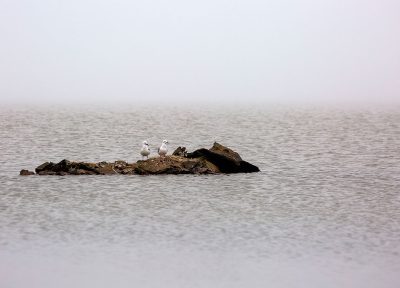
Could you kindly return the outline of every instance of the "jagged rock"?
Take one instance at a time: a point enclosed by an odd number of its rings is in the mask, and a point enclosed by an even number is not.
[[[25,176],[34,175],[35,173],[31,171],[23,169],[20,171],[20,175],[23,176]]]
[[[128,175],[135,174],[143,175],[156,174],[206,174],[229,173],[238,173],[259,172],[259,168],[243,160],[238,153],[218,143],[215,143],[211,149],[200,149],[188,154],[185,147],[178,147],[171,156],[151,158],[147,160],[140,160],[135,163],[128,163],[119,159],[113,163],[105,162],[94,163],[80,162],[75,162],[64,159],[58,163],[48,162],[43,163],[35,169],[36,173],[40,175],[99,175],[122,174]]]
[[[192,153],[188,153],[187,158],[197,158],[202,157],[217,166],[222,173],[243,173],[260,172],[259,168],[243,160],[238,153],[216,142],[211,149],[207,149],[203,148],[197,150]]]
[[[187,156],[187,152],[186,147],[182,147],[180,146],[171,154],[175,156],[180,156],[185,157]]]

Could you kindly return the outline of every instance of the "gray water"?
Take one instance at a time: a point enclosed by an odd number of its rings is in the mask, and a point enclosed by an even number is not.
[[[0,287],[286,287],[400,287],[400,109],[361,108],[357,109],[331,108],[250,107],[240,108],[212,107],[113,107],[28,107],[0,107]],[[18,176],[19,170],[25,168],[32,170],[44,161],[58,162],[63,159],[89,161],[138,160],[141,143],[146,138],[154,150],[164,138],[170,141],[170,151],[182,144],[190,150],[211,146],[215,140],[239,152],[244,159],[258,166],[262,172],[250,174],[198,176],[191,175],[175,176]]]

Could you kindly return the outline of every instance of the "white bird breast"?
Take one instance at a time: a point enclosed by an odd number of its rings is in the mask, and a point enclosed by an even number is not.
[[[163,143],[159,149],[158,152],[160,155],[164,155],[167,154],[168,150],[167,145],[166,145]]]
[[[150,150],[148,146],[147,145],[143,145],[143,146],[140,153],[142,156],[148,156],[150,154]]]

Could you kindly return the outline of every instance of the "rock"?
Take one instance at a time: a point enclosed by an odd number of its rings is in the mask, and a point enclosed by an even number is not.
[[[127,162],[120,160],[118,160],[114,162],[114,168],[120,169],[124,169],[128,164]]]
[[[113,163],[103,162],[96,163],[78,162],[73,162],[65,159],[56,164],[49,162],[44,163],[36,168],[36,172],[40,175],[62,175],[60,176],[69,175],[100,175],[123,174],[133,174],[135,164],[128,164],[127,162],[119,160]]]
[[[122,170],[121,171],[120,173],[125,175],[129,175],[134,174],[134,169],[127,168]]]
[[[187,155],[186,147],[183,147],[179,146],[172,154],[172,155],[177,156],[179,156],[186,157]]]
[[[63,176],[69,175],[67,174],[69,173],[62,171],[58,171],[60,172],[56,172],[56,175]]]
[[[243,160],[238,153],[220,144],[215,142],[211,149],[206,149],[202,148],[197,150],[192,153],[188,153],[187,158],[197,158],[202,157],[217,166],[222,173],[243,173],[260,172],[259,168]]]
[[[102,161],[98,163],[79,162],[75,162],[64,159],[58,163],[48,162],[43,163],[35,169],[36,173],[40,175],[102,175],[121,174],[128,175],[137,174],[141,175],[160,174],[206,174],[229,173],[247,173],[260,171],[257,167],[243,160],[238,153],[218,143],[215,143],[211,149],[200,149],[188,154],[185,147],[178,147],[171,156],[151,158],[147,160],[140,160],[135,163],[128,163],[122,160],[118,160],[112,163]],[[20,174],[28,172],[22,172],[28,170],[21,170]],[[27,176],[33,174],[23,174]]]
[[[218,167],[209,162],[204,159],[199,158],[197,159],[191,159],[179,156],[171,156],[151,158],[148,160],[142,161],[138,161],[134,172],[141,175],[154,174],[214,174],[220,172]]]
[[[210,150],[210,151],[224,156],[228,158],[232,159],[237,162],[243,161],[239,154],[236,152],[227,147],[224,146],[216,142],[215,142]]]
[[[42,164],[35,169],[35,171],[38,175],[39,174],[44,171],[51,171],[53,167],[55,164],[51,162],[46,162]]]
[[[20,175],[22,176],[26,176],[33,175],[36,173],[28,170],[23,169],[23,170],[20,171]]]

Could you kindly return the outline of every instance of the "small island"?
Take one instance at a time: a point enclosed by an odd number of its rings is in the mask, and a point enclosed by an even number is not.
[[[215,142],[211,149],[202,148],[190,153],[187,152],[185,147],[178,147],[172,154],[164,157],[156,157],[145,160],[140,160],[135,163],[130,163],[120,160],[113,162],[100,162],[96,163],[80,162],[75,162],[64,159],[58,163],[46,162],[38,166],[35,170],[36,173],[25,169],[20,171],[20,175],[58,175],[62,176],[69,175],[110,175],[114,174],[135,175],[184,174],[193,174],[248,173],[260,171],[258,167],[243,160],[238,153],[225,146]]]

